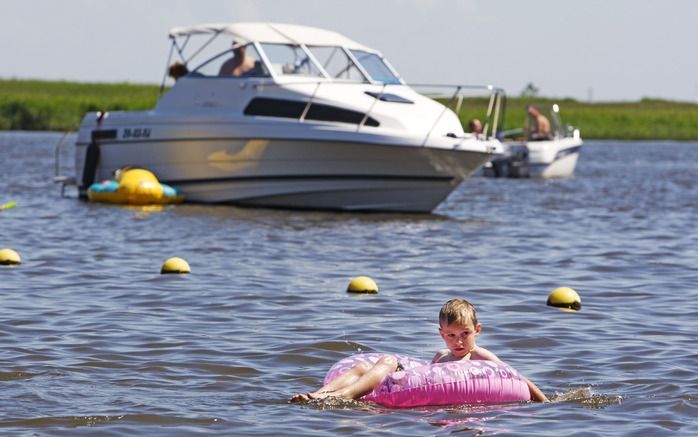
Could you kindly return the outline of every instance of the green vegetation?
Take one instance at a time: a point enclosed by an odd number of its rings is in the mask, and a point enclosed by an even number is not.
[[[85,112],[101,110],[142,110],[152,108],[159,97],[159,86],[134,84],[103,84],[25,80],[0,80],[0,130],[76,130]],[[507,97],[504,128],[511,129],[524,126],[525,120],[525,105],[534,104],[546,114],[554,102],[559,104],[563,123],[570,124],[580,128],[582,137],[586,139],[653,139],[698,140],[698,105],[691,103],[644,99],[638,102],[609,102],[587,103],[569,99],[550,99],[535,97]],[[486,99],[471,98],[464,100],[460,116],[466,126],[468,120],[475,117],[483,119],[486,107]]]
[[[681,140],[698,140],[698,104],[650,99],[644,99],[638,102],[607,102],[591,103],[581,102],[571,99],[520,98],[507,97],[504,121],[504,129],[512,129],[524,126],[526,119],[525,107],[529,104],[534,104],[549,118],[552,105],[556,102],[560,107],[560,113],[563,124],[569,124],[579,128],[583,139],[616,139],[637,140],[658,139]],[[486,111],[486,101],[481,99],[471,99],[465,103],[460,115],[465,126],[471,118],[484,119]]]
[[[77,130],[85,112],[103,110],[139,110],[152,108],[159,94],[159,87],[154,85],[77,83],[71,82],[53,82],[33,80],[0,80],[0,130]]]

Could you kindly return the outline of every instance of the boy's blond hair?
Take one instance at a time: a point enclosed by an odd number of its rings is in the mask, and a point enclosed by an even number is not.
[[[470,322],[472,322],[473,326],[478,326],[477,317],[475,309],[466,299],[452,299],[445,303],[442,307],[439,314],[439,322],[448,325],[455,323],[466,325]]]

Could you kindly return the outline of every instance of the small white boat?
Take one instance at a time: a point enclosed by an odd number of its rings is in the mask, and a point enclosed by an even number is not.
[[[170,32],[173,51],[180,59],[178,79],[150,111],[91,112],[84,116],[76,143],[76,179],[81,197],[93,182],[109,178],[122,167],[150,169],[161,182],[181,190],[185,201],[290,208],[385,211],[430,212],[464,180],[492,158],[502,145],[493,135],[466,134],[453,110],[407,85],[381,53],[334,32],[305,26],[270,23],[233,23],[174,28]],[[205,41],[192,55],[185,54],[198,36]],[[449,102],[455,102],[465,86],[454,86]],[[219,51],[211,51],[212,41],[222,39],[225,45]],[[199,63],[193,64],[208,49],[212,54]],[[478,87],[493,93],[493,87]]]
[[[554,178],[571,177],[574,173],[583,142],[581,138],[579,129],[561,123],[559,115],[559,106],[554,103],[551,114],[553,123],[553,128],[549,136],[544,138],[521,140],[506,140],[509,135],[522,133],[523,129],[502,132],[499,136],[503,141],[503,153],[495,157],[489,162],[483,166],[482,172],[483,176],[500,177],[513,177]]]

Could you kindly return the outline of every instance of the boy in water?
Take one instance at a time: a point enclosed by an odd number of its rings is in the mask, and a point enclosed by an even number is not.
[[[446,345],[445,349],[440,350],[432,359],[432,363],[441,363],[450,361],[469,360],[488,360],[498,363],[503,363],[496,355],[488,350],[476,345],[476,338],[480,334],[482,327],[477,321],[476,311],[470,303],[463,299],[452,299],[442,306],[439,315],[439,332]],[[318,390],[307,394],[297,394],[291,398],[290,402],[306,401],[328,397],[339,397],[351,399],[357,399],[370,392],[390,374],[398,370],[402,370],[400,363],[393,356],[387,355],[380,359],[373,365],[364,362],[356,365],[349,370]],[[539,402],[548,402],[547,397],[528,379],[524,378],[529,388],[532,400]]]
[[[480,334],[482,327],[478,322],[475,309],[469,302],[463,299],[452,299],[442,306],[439,316],[439,332],[446,345],[445,349],[440,350],[432,359],[432,363],[438,363],[463,360],[487,360],[504,364],[495,354],[488,350],[476,345],[476,338]],[[539,402],[548,402],[547,398],[537,386],[524,377],[530,392],[531,400]]]

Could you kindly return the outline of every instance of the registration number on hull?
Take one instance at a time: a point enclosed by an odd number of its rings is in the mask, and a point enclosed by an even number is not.
[[[149,138],[151,133],[151,128],[124,128],[122,132],[122,139],[132,139]]]

